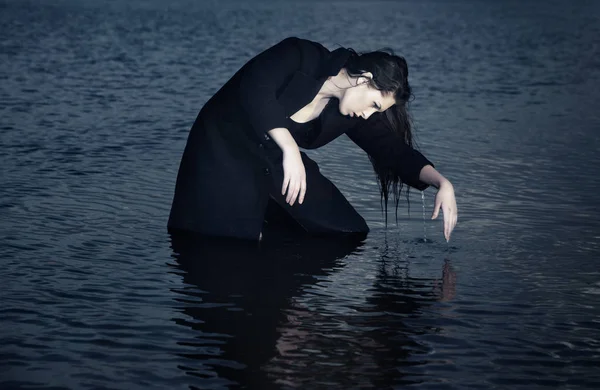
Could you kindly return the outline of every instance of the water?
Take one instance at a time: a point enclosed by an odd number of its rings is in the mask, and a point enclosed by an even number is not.
[[[404,385],[430,389],[600,388],[600,223],[597,218],[600,117],[599,2],[488,1],[300,2],[84,1],[39,2],[10,0],[0,3],[0,265],[0,388],[226,388],[398,388]],[[287,241],[259,248],[192,241],[167,235],[166,224],[176,173],[189,128],[202,104],[252,55],[288,35],[308,37],[335,49],[336,44],[362,50],[390,46],[407,58],[416,99],[411,105],[419,147],[455,185],[459,221],[448,245],[443,238],[443,219],[421,218],[418,190],[410,192],[410,214],[403,198],[396,223],[392,211],[386,229],[374,178],[367,157],[345,137],[311,154],[373,228],[363,245],[314,241]],[[435,189],[427,189],[425,216],[432,212]]]

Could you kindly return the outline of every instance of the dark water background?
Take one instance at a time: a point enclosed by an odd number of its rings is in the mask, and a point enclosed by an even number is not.
[[[363,1],[359,2],[107,1],[2,1],[0,12],[0,388],[146,389],[221,388],[238,385],[253,388],[391,388],[409,384],[426,389],[555,389],[600,389],[600,223],[598,219],[600,140],[600,1]],[[311,154],[373,228],[363,245],[297,240],[260,248],[170,237],[165,228],[179,161],[190,126],[203,103],[252,55],[290,35],[318,40],[331,49],[339,45],[367,51],[388,45],[407,58],[416,99],[412,106],[420,149],[455,186],[460,220],[449,244],[443,240],[441,221],[423,220],[420,192],[412,190],[410,217],[402,201],[397,225],[384,226],[375,180],[365,154],[344,137]],[[425,191],[425,215],[432,214],[434,188]]]

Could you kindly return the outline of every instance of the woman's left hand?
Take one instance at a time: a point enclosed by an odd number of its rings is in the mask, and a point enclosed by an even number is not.
[[[452,232],[457,222],[457,208],[453,185],[447,180],[441,184],[435,197],[435,202],[433,214],[431,219],[436,219],[439,213],[440,207],[442,208],[444,221],[444,235],[448,243]]]

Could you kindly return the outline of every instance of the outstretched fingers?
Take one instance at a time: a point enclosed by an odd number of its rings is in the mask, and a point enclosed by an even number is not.
[[[288,188],[288,193],[286,198],[286,202],[291,205],[293,205],[293,203],[297,195],[298,187],[298,185],[296,181],[291,181],[290,186],[289,190]]]
[[[302,204],[304,200],[306,192],[307,186],[306,181],[306,177],[301,183],[301,187],[299,197],[299,204]]]
[[[440,208],[442,203],[436,197],[434,208],[431,219],[435,219],[438,217]]]
[[[306,189],[306,180],[305,178],[301,178],[296,182],[292,196],[290,205],[294,205],[295,201],[298,200],[300,205],[302,203]]]
[[[451,234],[455,227],[457,222],[457,210],[450,207],[448,207],[443,210],[444,216],[444,235],[447,241],[449,241]]]
[[[284,175],[284,178],[281,191],[281,194],[284,195],[286,194],[286,188],[287,190],[289,183],[290,185],[290,176],[288,175]],[[286,201],[287,203],[287,200]]]
[[[448,212],[444,212],[444,236],[447,242],[448,240],[449,242],[450,234],[450,223],[449,214],[446,213]]]

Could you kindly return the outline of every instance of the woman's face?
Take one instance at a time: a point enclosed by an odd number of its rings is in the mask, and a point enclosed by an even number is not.
[[[366,72],[360,77],[356,78],[353,84],[357,82],[356,86],[344,90],[343,95],[339,103],[339,110],[342,115],[346,115],[354,117],[361,117],[367,120],[374,112],[383,112],[396,103],[392,94],[388,94],[369,86],[369,82],[372,76],[370,72]]]

